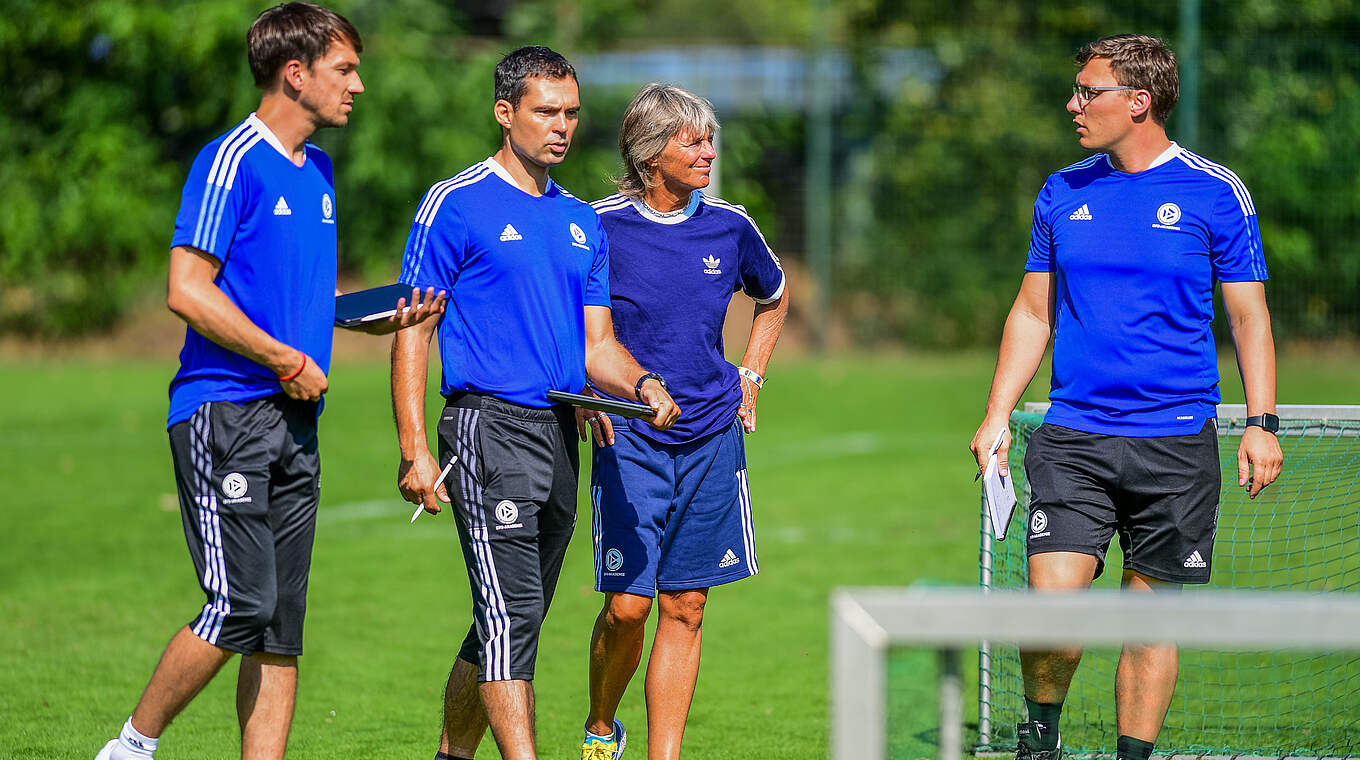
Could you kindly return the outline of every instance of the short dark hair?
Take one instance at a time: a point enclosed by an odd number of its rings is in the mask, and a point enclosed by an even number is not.
[[[307,2],[290,2],[270,8],[259,15],[247,33],[248,60],[256,86],[263,89],[269,86],[284,64],[291,60],[298,60],[309,67],[327,52],[334,41],[341,41],[349,44],[357,52],[362,52],[362,44],[358,32],[348,20],[331,10]]]
[[[1110,67],[1119,85],[1147,90],[1152,95],[1151,116],[1159,124],[1164,125],[1179,99],[1179,86],[1177,62],[1174,52],[1160,39],[1144,35],[1122,34],[1102,38],[1087,44],[1077,53],[1076,62],[1081,67],[1094,58],[1104,58],[1110,60]]]
[[[496,67],[494,76],[496,101],[506,100],[516,109],[527,88],[529,78],[542,77],[557,80],[568,78],[577,79],[576,71],[564,56],[544,46],[523,46],[504,56]]]

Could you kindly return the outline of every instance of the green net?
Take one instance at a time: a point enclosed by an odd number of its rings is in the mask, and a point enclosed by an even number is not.
[[[1334,420],[1282,419],[1279,434],[1286,465],[1279,480],[1252,502],[1236,484],[1236,455],[1243,420],[1221,418],[1219,432],[1223,485],[1210,588],[1330,592],[1360,589],[1360,419]],[[1352,652],[1246,651],[1230,652],[1182,649],[1178,685],[1157,746],[1157,752],[1278,757],[1360,757],[1360,654]],[[1074,757],[1112,754],[1117,732],[1113,689],[1118,650],[1090,649],[1085,653],[1064,705],[1061,729],[1065,750]],[[1017,647],[994,641],[979,648],[979,752],[1015,752],[1015,724],[1023,719],[1023,688]],[[1022,462],[1029,437],[1043,420],[1040,413],[1017,412],[1012,415],[1011,463],[1020,502],[1006,541],[994,541],[984,514],[981,560],[983,586],[1013,589],[1027,585],[1024,539],[1029,494]],[[1107,555],[1107,568],[1097,587],[1117,587],[1122,560],[1116,540]],[[1195,620],[1186,625],[1213,625],[1213,621]]]

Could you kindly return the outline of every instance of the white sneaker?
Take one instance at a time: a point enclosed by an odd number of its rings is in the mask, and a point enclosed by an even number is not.
[[[153,758],[153,754],[128,749],[122,746],[119,739],[113,739],[106,744],[95,757],[94,760],[147,760]]]

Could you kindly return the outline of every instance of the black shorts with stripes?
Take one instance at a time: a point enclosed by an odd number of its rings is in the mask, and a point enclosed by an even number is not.
[[[521,406],[484,395],[458,393],[448,398],[438,427],[440,467],[445,466],[453,455],[459,459],[447,481],[472,591],[474,621],[459,652],[459,658],[478,665],[480,681],[533,680],[540,628],[551,601],[568,544],[575,525],[579,459],[572,408],[564,406],[542,409]]]
[[[189,419],[171,426],[169,434],[185,536],[198,578],[208,600],[190,627],[204,641],[237,653],[300,654],[319,490],[320,462],[317,443],[317,404],[277,395],[245,402],[216,401],[202,404]]]

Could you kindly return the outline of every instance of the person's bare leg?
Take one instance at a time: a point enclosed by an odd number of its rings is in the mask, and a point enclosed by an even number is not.
[[[1053,704],[1061,703],[1065,699],[1073,676],[1082,656],[1082,646],[1074,646],[1046,649],[1020,649],[1022,672],[1026,698],[1034,702]],[[1029,588],[1038,591],[1069,591],[1089,588],[1095,573],[1098,560],[1094,556],[1071,552],[1051,552],[1033,555],[1029,559]]]
[[[242,657],[239,670],[236,698],[236,704],[242,739],[242,760],[280,760],[284,757],[294,712],[298,675],[296,656],[258,652],[252,655]]]
[[[700,661],[703,615],[708,592],[707,588],[678,591],[661,591],[658,598],[660,610],[655,637],[647,671],[645,687],[648,719],[648,759],[653,760],[676,760],[680,755],[681,743],[696,684]]]
[[[460,658],[456,658],[445,687],[443,724],[440,743],[440,752],[457,757],[473,758],[488,726],[488,722],[477,680],[477,666]]]
[[[590,644],[589,662],[590,682],[589,686],[590,710],[585,727],[587,731],[600,736],[608,736],[613,730],[613,723],[619,703],[639,664],[644,644],[645,624],[653,604],[650,597],[627,593],[606,592],[603,607],[596,620]]]
[[[526,680],[487,681],[480,685],[481,696],[492,732],[503,760],[535,760],[534,694],[531,682]]]
[[[1178,650],[1174,643],[1157,644],[1125,644],[1116,671],[1116,699],[1118,734],[1154,744],[1165,719],[1178,676]],[[1134,571],[1125,570],[1121,582],[1126,591],[1137,593],[1162,593],[1180,590],[1180,584],[1163,582]]]
[[[147,737],[158,738],[172,721],[212,679],[233,653],[206,642],[197,636],[186,626],[178,631],[168,644],[131,717],[134,728]]]

